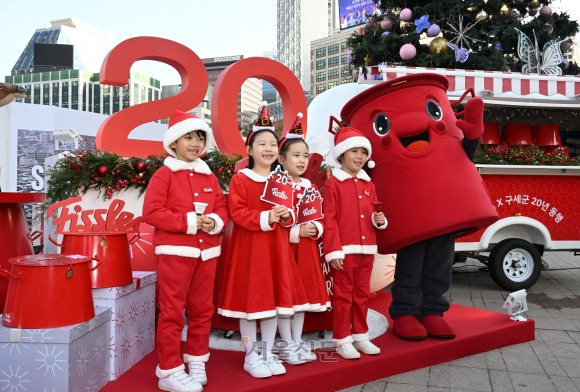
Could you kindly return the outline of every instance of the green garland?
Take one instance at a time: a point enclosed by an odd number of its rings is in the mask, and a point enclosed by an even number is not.
[[[74,154],[68,154],[58,160],[48,171],[49,178],[47,182],[48,187],[46,207],[57,202],[94,190],[99,192],[104,200],[111,199],[115,193],[125,189],[134,188],[139,190],[139,197],[144,193],[149,182],[156,170],[163,166],[163,161],[167,155],[151,156],[144,158],[136,157],[124,158],[114,153],[103,151],[94,152],[82,150]],[[223,190],[227,191],[237,161],[241,159],[241,155],[228,156],[216,149],[202,157],[216,176]]]
[[[513,165],[541,165],[564,166],[580,166],[580,158],[576,157],[567,157],[562,149],[548,154],[543,147],[534,145],[530,146],[519,146],[499,145],[495,146],[481,145],[477,152],[474,162],[478,164]]]

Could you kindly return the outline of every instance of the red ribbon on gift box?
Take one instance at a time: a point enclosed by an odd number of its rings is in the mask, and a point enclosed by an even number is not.
[[[141,278],[133,278],[134,281],[136,285],[136,289],[139,290],[141,286]]]

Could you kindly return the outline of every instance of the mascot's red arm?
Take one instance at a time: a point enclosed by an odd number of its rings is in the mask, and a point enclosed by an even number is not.
[[[482,136],[483,132],[483,126],[484,104],[482,99],[478,97],[470,98],[465,105],[464,114],[464,120],[457,120],[456,124],[462,131],[465,137],[470,140],[474,140]]]

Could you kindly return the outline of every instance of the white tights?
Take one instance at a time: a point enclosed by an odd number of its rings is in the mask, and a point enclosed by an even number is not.
[[[305,313],[303,312],[298,312],[293,315],[289,317],[278,317],[278,330],[282,339],[289,343],[293,342],[298,342],[301,340],[303,328]]]
[[[249,320],[240,318],[240,333],[242,337],[242,342],[247,356],[253,355],[254,353],[258,355],[260,354],[257,343],[257,320]],[[262,342],[262,350],[261,354],[267,357],[272,355],[271,351],[274,344],[278,321],[278,317],[270,317],[272,318],[260,319],[260,326]]]

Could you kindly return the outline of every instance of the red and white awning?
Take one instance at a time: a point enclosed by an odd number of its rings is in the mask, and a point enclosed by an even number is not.
[[[411,74],[429,72],[435,73],[445,76],[449,81],[449,96],[460,96],[466,89],[473,88],[477,96],[482,97],[487,104],[506,105],[518,105],[563,107],[572,107],[580,109],[580,76],[535,74],[510,72],[452,69],[421,67],[413,67],[380,65],[367,68],[366,80],[363,74],[359,72],[359,83],[378,83],[382,80],[389,80]]]

